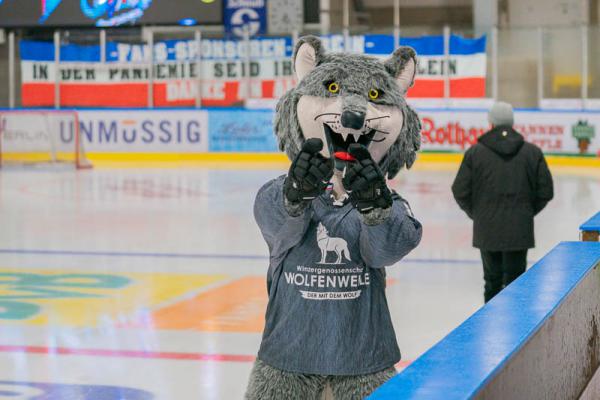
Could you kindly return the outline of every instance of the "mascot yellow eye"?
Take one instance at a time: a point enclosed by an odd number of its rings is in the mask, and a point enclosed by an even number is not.
[[[339,85],[335,82],[333,82],[329,84],[328,87],[329,92],[334,93],[332,94],[337,94],[339,91]]]
[[[370,89],[368,94],[369,98],[373,100],[378,98],[379,96],[379,91],[376,89]]]

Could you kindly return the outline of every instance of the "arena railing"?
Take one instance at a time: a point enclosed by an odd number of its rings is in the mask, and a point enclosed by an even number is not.
[[[562,242],[489,302],[399,374],[383,385],[370,396],[369,400],[394,399],[449,400],[476,399],[561,399],[600,399],[600,373],[597,373],[600,362],[600,339],[598,331],[600,320],[600,243],[586,242]]]

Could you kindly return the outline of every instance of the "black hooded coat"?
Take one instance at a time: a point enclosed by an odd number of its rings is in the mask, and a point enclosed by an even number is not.
[[[534,216],[540,212],[553,197],[553,184],[551,175],[541,150],[536,146],[523,140],[523,136],[509,126],[497,126],[479,138],[478,143],[467,150],[452,187],[453,195],[461,209],[473,220],[473,246],[488,251],[507,251],[522,250],[534,247]]]

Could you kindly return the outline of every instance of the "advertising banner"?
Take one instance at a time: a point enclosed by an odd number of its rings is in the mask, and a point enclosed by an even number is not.
[[[273,112],[266,110],[255,110],[251,111],[243,110],[211,110],[209,113],[209,125],[210,129],[209,138],[209,150],[212,152],[272,152],[277,151],[277,143],[272,126]]]
[[[537,145],[546,153],[561,154],[599,155],[600,149],[600,140],[596,133],[600,126],[600,113],[554,112],[528,111],[516,111],[514,128],[522,134],[527,141]],[[464,151],[476,142],[478,138],[490,128],[485,111],[436,111],[418,110],[422,121],[422,131],[423,149],[427,150],[454,151]]]
[[[80,126],[86,151],[103,152],[121,151],[130,152],[279,152],[273,132],[271,111],[259,110],[225,109],[205,111],[184,110],[180,111],[79,111]],[[591,155],[600,156],[600,138],[597,133],[600,126],[600,113],[515,111],[515,128],[524,135],[526,140],[537,145],[547,154]],[[486,111],[436,110],[420,109],[419,113],[422,123],[422,150],[463,152],[475,143],[479,137],[489,129]]]
[[[267,14],[266,0],[224,0],[224,18],[223,22],[225,32],[240,37],[244,37],[244,26],[248,31],[248,35],[253,36],[257,34],[266,34]]]
[[[127,111],[85,111],[79,113],[79,119],[81,135],[86,152],[147,152],[200,153],[209,151],[208,111],[171,110],[167,113],[163,112],[137,111]]]
[[[277,99],[296,84],[291,61],[292,43],[291,37],[267,38],[252,38],[249,42],[233,39],[203,39],[199,49],[196,40],[173,40],[156,42],[153,49],[154,63],[150,68],[150,50],[147,45],[109,42],[106,49],[106,62],[100,62],[100,47],[69,44],[61,45],[59,69],[55,70],[53,42],[21,41],[20,45],[23,106],[53,106],[56,73],[60,82],[60,102],[63,107],[148,107],[148,85],[152,73],[154,106],[193,106],[199,89],[204,106],[227,106],[242,105],[245,99]],[[450,76],[450,97],[479,98],[485,97],[486,63],[486,38],[470,39],[452,36],[450,42],[450,57],[446,61],[442,35],[417,38],[402,38],[402,44],[413,46],[419,55],[419,69],[415,86],[408,91],[408,97],[439,98],[444,96],[444,76],[447,69]],[[322,36],[324,47],[331,52],[347,51],[384,58],[393,52],[393,37],[389,35],[363,35],[351,36],[346,44],[342,35]]]
[[[173,25],[180,24],[184,25],[195,24],[222,24],[222,0],[179,0],[175,2],[167,0],[22,0],[0,0],[0,27],[58,27],[62,28],[66,26],[87,27],[93,26],[100,27],[108,27],[138,24],[166,24]]]

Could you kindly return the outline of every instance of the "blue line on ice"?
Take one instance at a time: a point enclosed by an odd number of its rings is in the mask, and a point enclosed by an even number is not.
[[[100,251],[66,250],[34,249],[0,249],[0,254],[48,255],[55,256],[88,256],[111,257],[139,257],[162,258],[181,258],[204,259],[233,259],[256,260],[267,260],[269,256],[265,255],[237,254],[216,254],[194,253],[163,253],[141,252]],[[406,258],[403,262],[415,263],[440,264],[480,264],[481,260],[469,259],[439,259],[417,258]]]

